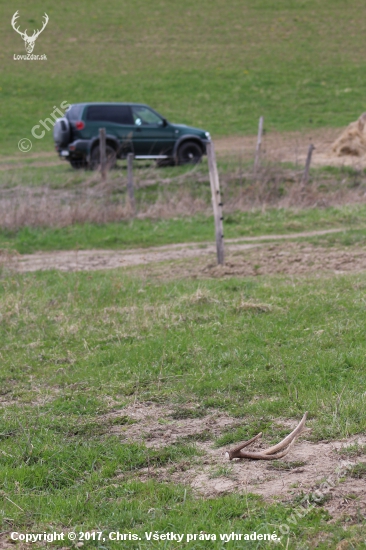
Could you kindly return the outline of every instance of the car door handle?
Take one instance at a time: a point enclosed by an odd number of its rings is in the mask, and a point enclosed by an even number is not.
[[[142,129],[138,127],[138,128],[135,129],[136,132],[141,132],[142,130]]]

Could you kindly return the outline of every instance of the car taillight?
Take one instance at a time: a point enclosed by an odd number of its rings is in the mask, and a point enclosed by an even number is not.
[[[75,124],[76,129],[79,130],[83,130],[85,126],[84,122],[82,121],[77,121]]]

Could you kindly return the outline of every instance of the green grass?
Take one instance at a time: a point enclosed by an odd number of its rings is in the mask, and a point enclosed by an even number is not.
[[[30,187],[30,188],[47,185],[51,189],[62,189],[75,188],[86,180],[92,173],[87,174],[83,171],[76,171],[70,167],[69,163],[61,163],[56,156],[51,158],[48,157],[40,159],[29,159],[22,157],[21,159],[10,161],[5,158],[2,164],[11,165],[8,170],[0,170],[0,186],[4,189],[8,189],[19,186]],[[34,162],[40,162],[45,166],[35,166]],[[53,166],[46,166],[50,163],[57,163]],[[19,166],[19,160],[23,163]]]
[[[1,399],[6,402],[0,422],[0,485],[3,497],[2,530],[36,532],[71,529],[137,532],[143,539],[136,548],[147,548],[144,531],[204,532],[275,532],[292,512],[292,505],[267,505],[257,497],[240,493],[207,500],[195,497],[189,488],[153,479],[139,480],[140,469],[200,463],[204,458],[194,442],[211,439],[207,433],[184,439],[156,450],[145,446],[144,442],[126,441],[110,433],[111,426],[120,425],[122,431],[131,421],[123,410],[129,402],[155,403],[171,410],[167,422],[198,419],[206,412],[221,410],[237,417],[241,426],[210,441],[217,445],[226,445],[263,431],[267,441],[278,440],[287,430],[277,421],[283,418],[298,418],[308,409],[312,440],[342,438],[365,431],[365,374],[364,303],[361,292],[366,286],[365,275],[290,280],[282,277],[216,280],[176,280],[164,283],[147,279],[136,269],[129,274],[120,271],[68,274],[55,272],[2,276],[0,289]],[[329,516],[320,505],[291,528],[291,540],[310,541],[322,534],[321,548],[335,547],[340,540],[353,537],[362,549],[361,526],[329,523]],[[270,306],[266,310],[238,309],[241,299]],[[192,543],[182,546],[189,548],[211,548],[213,543]],[[364,467],[359,466],[351,475],[364,476]],[[119,543],[107,542],[105,548],[117,548]],[[240,548],[239,542],[227,547]],[[104,417],[113,411],[118,415]],[[223,475],[220,469],[212,475]]]
[[[175,217],[161,220],[149,219],[137,219],[106,224],[76,224],[60,228],[25,227],[16,231],[0,230],[0,248],[14,250],[20,253],[30,253],[38,251],[65,250],[79,250],[92,248],[107,249],[125,249],[137,247],[145,247],[188,242],[212,242],[214,238],[214,222],[211,216],[198,215],[190,217]],[[337,228],[345,230],[354,227],[355,229],[327,236],[315,237],[310,239],[315,243],[330,245],[341,244],[358,244],[365,241],[365,229],[363,229],[366,208],[362,205],[348,205],[340,207],[323,209],[268,209],[263,213],[260,209],[246,212],[235,212],[224,217],[224,230],[225,238],[243,238],[262,235],[293,233],[294,239],[298,232]]]
[[[17,154],[17,142],[24,137],[31,138],[31,128],[46,117],[64,101],[129,101],[146,102],[160,111],[170,120],[202,127],[212,132],[214,136],[256,132],[259,115],[264,115],[266,130],[288,130],[327,126],[336,127],[344,125],[357,118],[364,109],[364,51],[362,44],[365,28],[365,4],[360,0],[355,0],[350,4],[341,0],[309,0],[300,2],[259,0],[254,3],[232,0],[229,4],[223,0],[178,3],[172,0],[123,2],[80,1],[76,4],[69,1],[48,6],[37,0],[30,5],[24,0],[19,0],[16,7],[20,13],[19,23],[21,30],[37,28],[45,9],[50,17],[49,24],[37,40],[34,53],[47,55],[46,62],[14,61],[13,54],[25,54],[22,38],[11,29],[10,21],[15,9],[12,5],[5,5],[0,29],[4,44],[1,60],[3,69],[0,91],[2,120],[0,139],[2,153]],[[52,150],[52,136],[50,131],[43,140],[33,140],[33,151]]]
[[[359,445],[357,442],[346,447],[343,447],[337,451],[341,456],[345,456],[351,458],[364,454],[366,454],[366,445]]]
[[[348,473],[351,477],[358,479],[362,478],[366,478],[366,462],[360,462],[355,465],[351,467]]]
[[[365,231],[362,229],[353,229],[353,230],[342,232],[335,234],[331,234],[320,236],[312,237],[306,240],[315,244],[327,247],[340,246],[348,246],[357,245],[361,246],[365,244]]]

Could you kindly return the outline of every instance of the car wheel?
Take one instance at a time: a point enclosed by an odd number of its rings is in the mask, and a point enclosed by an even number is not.
[[[85,157],[71,157],[68,159],[72,168],[77,169],[86,169],[88,165]]]
[[[106,153],[107,169],[111,169],[115,167],[117,158],[116,152],[114,148],[106,144]],[[90,158],[90,168],[95,171],[100,165],[100,148],[98,144],[97,146],[93,148]]]
[[[191,141],[187,141],[180,146],[178,150],[178,165],[191,164],[196,164],[202,161],[202,150],[200,146],[195,142]]]

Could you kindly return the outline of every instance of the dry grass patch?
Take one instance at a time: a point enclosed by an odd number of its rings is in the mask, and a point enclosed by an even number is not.
[[[235,308],[237,312],[244,311],[251,311],[254,313],[265,313],[270,311],[274,308],[270,304],[258,303],[255,302],[242,300]]]

